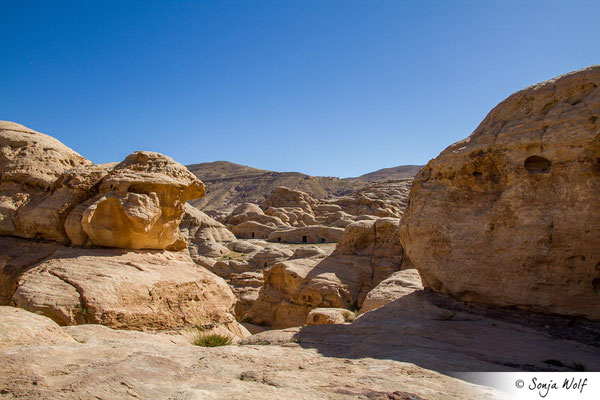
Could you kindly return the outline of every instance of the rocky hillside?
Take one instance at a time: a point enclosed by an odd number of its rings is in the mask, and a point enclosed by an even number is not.
[[[392,180],[411,179],[421,166],[409,165],[383,169],[354,178],[316,177],[296,172],[283,172],[269,171],[223,161],[188,165],[187,168],[207,185],[207,194],[203,198],[190,201],[194,206],[205,211],[230,211],[239,204],[247,202],[261,204],[278,186],[283,186],[293,190],[300,190],[318,199],[348,195],[370,183]]]
[[[393,180],[400,180],[409,179],[413,178],[416,174],[423,166],[421,165],[404,165],[395,167],[382,169],[362,175],[356,178],[348,178],[348,180],[352,180],[362,182],[379,182]]]

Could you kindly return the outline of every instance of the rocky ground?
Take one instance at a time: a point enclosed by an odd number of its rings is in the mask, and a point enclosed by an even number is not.
[[[99,325],[86,325],[61,328],[48,319],[16,309],[0,308],[2,318],[0,324],[0,385],[3,398],[33,398],[56,399],[69,398],[92,399],[134,398],[147,399],[167,398],[176,399],[251,399],[257,396],[267,399],[293,398],[298,399],[404,399],[408,400],[457,398],[464,399],[501,399],[500,394],[494,390],[474,385],[404,362],[371,358],[357,359],[322,355],[315,349],[306,349],[292,338],[274,346],[263,343],[208,348],[193,346],[182,336],[113,330]],[[8,330],[20,331],[19,327],[28,331],[28,337],[21,337],[18,344],[12,337],[7,343]]]

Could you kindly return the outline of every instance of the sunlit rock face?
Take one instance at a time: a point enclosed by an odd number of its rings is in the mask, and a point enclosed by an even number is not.
[[[73,244],[79,245],[92,244],[101,246],[140,249],[161,249],[186,247],[178,228],[184,213],[184,205],[187,200],[202,197],[205,192],[204,185],[182,165],[159,153],[139,151],[131,154],[104,177],[99,186],[99,194],[78,206],[67,219],[65,228]]]
[[[0,121],[0,234],[26,238],[50,240],[64,244],[85,245],[138,249],[179,249],[185,247],[185,242],[180,235],[178,227],[183,216],[185,201],[203,196],[205,192],[204,185],[182,165],[170,158],[158,153],[139,151],[131,154],[122,163],[95,165],[52,137],[11,122]]]
[[[9,235],[27,238],[38,238],[65,243],[69,242],[61,223],[70,210],[83,199],[77,184],[61,176],[69,170],[90,167],[92,163],[55,139],[49,136],[12,122],[0,121],[0,235]]]
[[[407,256],[420,273],[426,286],[436,291],[450,293],[464,299],[509,306],[517,306],[541,311],[600,319],[600,66],[592,66],[524,89],[510,96],[491,111],[471,136],[450,146],[420,171],[414,181],[406,211],[400,227],[400,238]]]

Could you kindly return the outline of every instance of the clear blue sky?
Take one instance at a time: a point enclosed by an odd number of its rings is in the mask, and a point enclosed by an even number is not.
[[[94,162],[120,161],[133,150],[150,150],[164,153],[185,164],[225,160],[271,170],[305,172],[313,175],[354,176],[381,168],[407,164],[424,164],[453,142],[469,135],[494,105],[522,87],[600,62],[600,1],[376,1],[323,0],[273,1],[4,1],[0,1],[0,119],[14,121],[53,136]]]

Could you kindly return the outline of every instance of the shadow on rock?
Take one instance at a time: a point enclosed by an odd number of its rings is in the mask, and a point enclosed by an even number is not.
[[[273,344],[293,342],[304,348],[311,348],[328,357],[347,358],[369,358],[387,359],[410,363],[450,375],[461,372],[510,371],[571,371],[583,368],[589,371],[600,371],[599,345],[600,323],[579,319],[545,315],[524,311],[463,302],[450,297],[425,290],[412,293],[382,307],[364,314],[351,324],[305,326],[261,333],[245,340],[243,344]]]

